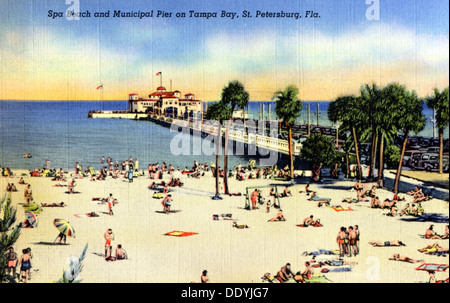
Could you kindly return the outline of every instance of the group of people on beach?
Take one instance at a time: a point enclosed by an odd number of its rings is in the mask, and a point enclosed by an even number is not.
[[[19,259],[17,254],[12,246],[8,247],[6,255],[5,254],[7,265],[6,270],[6,274],[14,279],[19,277],[19,282],[25,283],[29,280],[31,280],[31,258],[32,260],[31,248],[26,248],[22,250],[22,254]],[[16,274],[17,268],[20,265],[19,273]]]
[[[341,227],[337,235],[336,239],[339,249],[339,257],[349,256],[347,257],[357,256],[359,253],[359,249],[360,231],[357,225],[347,227]]]
[[[293,279],[297,283],[306,283],[314,276],[314,271],[309,260],[304,263],[305,267],[304,271],[298,271],[294,273],[291,268],[291,264],[287,263],[279,270],[275,276],[270,275],[270,273],[266,273],[262,278],[267,281],[271,283],[282,283],[286,282],[290,279]]]
[[[128,259],[128,256],[126,252],[123,248],[121,244],[117,245],[113,256],[112,251],[112,247],[113,249],[112,241],[116,239],[115,238],[114,234],[111,228],[108,228],[104,234],[105,244],[105,260],[108,261],[123,260]]]

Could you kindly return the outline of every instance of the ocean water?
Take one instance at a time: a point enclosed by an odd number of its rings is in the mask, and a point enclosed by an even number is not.
[[[172,132],[167,128],[150,122],[121,119],[88,119],[87,115],[90,110],[127,110],[127,101],[9,101],[0,101],[0,166],[15,169],[31,169],[44,167],[46,159],[50,160],[52,168],[73,169],[77,160],[85,168],[92,165],[96,170],[101,168],[100,160],[102,156],[111,158],[120,162],[131,157],[139,160],[141,170],[145,169],[149,163],[160,163],[165,162],[181,169],[192,166],[194,159],[201,163],[208,163],[215,162],[215,156],[208,154],[194,154],[193,145],[199,143],[193,141],[191,136],[187,135],[188,143],[183,146],[187,151],[181,155],[174,155],[171,150],[173,139],[178,133]],[[304,124],[307,120],[307,108],[306,104],[310,103],[311,117],[311,123],[316,124],[316,102],[304,102],[304,106],[298,121]],[[328,102],[319,102],[319,125],[333,125],[327,118]],[[233,167],[239,163],[246,165],[251,158],[240,156],[229,156],[229,168]],[[259,102],[251,102],[248,107],[249,118],[259,118]],[[427,128],[419,135],[432,137],[431,110],[425,109],[427,117]],[[271,103],[271,118],[275,119],[274,102],[263,102],[265,106],[265,118],[268,119],[267,104]],[[22,158],[23,153],[30,153],[33,158]],[[445,135],[448,139],[448,127]]]

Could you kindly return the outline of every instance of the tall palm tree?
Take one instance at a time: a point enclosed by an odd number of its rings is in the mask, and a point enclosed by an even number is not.
[[[221,142],[221,125],[222,121],[226,120],[230,115],[228,107],[222,103],[218,102],[213,104],[208,107],[206,114],[206,120],[212,120],[217,121],[218,126],[217,127],[217,135],[215,140],[216,150],[216,158],[215,179],[215,191],[216,197],[219,193],[219,158]],[[225,174],[226,176],[226,171]]]
[[[225,135],[224,158],[224,169],[225,173],[224,180],[224,193],[229,195],[228,180],[228,160],[228,151],[229,131],[232,120],[232,115],[235,109],[238,108],[244,110],[248,104],[249,98],[249,93],[245,90],[244,86],[240,81],[235,80],[228,83],[229,84],[222,89],[220,104],[221,103],[229,108],[229,115],[226,119],[227,121]],[[245,113],[244,116],[245,119]]]
[[[370,151],[370,161],[368,178],[373,180],[374,176],[374,170],[376,163],[376,153],[378,141],[377,116],[382,115],[382,108],[379,108],[383,97],[382,93],[382,89],[374,83],[371,84],[366,84],[361,87],[361,99],[365,105],[362,109],[365,110],[361,113],[365,120],[365,125],[362,130],[363,130],[362,137],[367,139],[371,138]]]
[[[398,118],[396,122],[398,129],[403,131],[404,135],[403,142],[399,158],[399,162],[394,185],[394,192],[398,192],[399,182],[400,178],[402,169],[404,155],[410,132],[414,132],[417,133],[421,131],[425,128],[425,117],[423,113],[423,101],[419,99],[414,91],[413,92],[405,91],[404,93],[404,97],[399,100],[398,114],[399,112]]]
[[[406,90],[405,86],[395,83],[391,83],[382,89],[382,98],[378,102],[376,107],[377,111],[374,115],[375,126],[378,135],[379,151],[379,161],[377,185],[381,187],[383,186],[384,172],[384,155],[385,143],[388,145],[392,144],[398,133],[396,120],[398,121],[400,112],[398,107],[406,96]]]
[[[430,96],[426,98],[426,102],[428,106],[436,111],[436,122],[438,129],[440,150],[439,155],[439,173],[443,175],[443,134],[445,127],[447,127],[449,123],[449,86],[441,92],[436,88],[434,90],[434,95]]]
[[[277,116],[288,129],[288,144],[290,163],[290,177],[293,178],[294,165],[293,164],[292,134],[292,127],[294,123],[300,114],[300,112],[303,107],[302,101],[298,98],[299,91],[297,87],[293,85],[289,85],[282,91],[277,91],[274,96],[274,100],[276,100],[275,111]]]
[[[339,121],[342,123],[339,129],[340,132],[350,131],[353,141],[353,146],[355,149],[358,171],[358,176],[361,180],[361,165],[359,152],[358,145],[358,138],[356,134],[356,128],[359,122],[359,117],[358,115],[360,103],[360,99],[352,95],[350,96],[345,96],[339,97],[334,101],[330,103],[327,113],[329,120],[335,123]],[[349,148],[351,146],[347,144]]]

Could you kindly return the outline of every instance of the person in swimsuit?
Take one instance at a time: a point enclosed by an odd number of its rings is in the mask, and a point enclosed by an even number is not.
[[[282,195],[281,193],[281,197],[285,197],[292,196],[292,194],[288,188],[289,187],[285,187],[285,190],[284,188]]]
[[[304,271],[300,273],[298,271],[294,278],[294,280],[298,283],[306,283],[306,280],[311,279],[314,273],[309,261],[306,261],[305,263],[305,267],[306,267]]]
[[[433,229],[434,227],[434,225],[430,225],[428,229],[426,231],[424,236],[426,237],[424,238],[431,239],[442,239],[441,236],[440,236],[436,234],[435,233]]]
[[[19,277],[20,275],[20,282],[22,282],[26,283],[27,277],[31,268],[31,253],[29,250],[25,249],[23,249],[22,252],[22,254],[19,261],[21,265],[20,270]]]
[[[9,275],[12,271],[12,277],[15,277],[16,273],[16,269],[17,263],[18,262],[17,255],[14,251],[13,247],[9,247],[6,256],[7,263],[6,274]]]
[[[112,216],[113,215],[114,215],[112,208],[114,204],[114,200],[115,200],[113,196],[112,197],[112,193],[111,192],[108,198],[107,197],[108,210],[108,214]]]
[[[255,189],[251,194],[250,196],[251,200],[252,208],[253,210],[256,209],[256,205],[258,200],[259,194],[258,189]]]
[[[31,186],[32,185],[28,184],[24,192],[24,196],[26,201],[26,204],[28,204],[33,200],[32,197],[32,193]]]
[[[63,202],[59,202],[61,203],[41,203],[41,207],[63,207],[68,206]]]
[[[382,242],[372,241],[368,243],[375,247],[393,246],[406,246],[402,241],[396,240],[392,240],[394,241],[388,241]]]
[[[348,251],[350,258],[352,255],[355,256],[358,254],[356,245],[357,246],[356,242],[357,234],[353,227],[351,226],[348,227],[349,233],[348,237],[349,241],[349,249]]]
[[[388,260],[401,261],[411,263],[415,263],[422,262],[422,260],[417,260],[407,257],[403,257],[399,255],[401,254],[395,254]]]
[[[164,198],[161,202],[161,203],[163,207],[163,212],[168,213],[166,214],[170,213],[170,210],[172,198],[171,194],[169,194],[164,197]]]
[[[303,226],[307,227],[308,226],[313,226],[315,222],[313,218],[313,215],[311,215],[311,216],[304,219],[303,222]]]
[[[267,221],[269,222],[284,221],[286,220],[283,214],[281,209],[280,209],[276,216],[273,218]]]
[[[443,237],[442,235],[441,239],[449,239],[449,226],[448,223],[445,227]]]
[[[115,251],[115,256],[116,260],[121,260],[128,259],[127,255],[125,251],[122,247],[121,244],[118,244]]]
[[[449,252],[449,248],[444,247],[440,246],[438,242],[437,242],[432,245],[418,250],[419,252],[426,253],[447,253]]]
[[[201,279],[201,283],[207,283],[209,282],[209,278],[207,274],[207,270],[205,270],[202,272]]]
[[[76,185],[76,183],[74,177],[70,183],[69,181],[68,188],[68,193],[70,194],[74,193],[74,188]]]
[[[406,215],[408,215],[410,212],[410,205],[408,202],[405,206],[400,212],[399,216]]]
[[[280,282],[284,282],[288,281],[289,278],[293,278],[294,276],[291,270],[291,265],[292,264],[288,263],[284,266],[283,266],[277,274],[276,277]]]
[[[105,241],[106,239],[105,246],[105,259],[107,259],[111,257],[112,255],[112,240],[114,240],[114,235],[112,231],[112,229],[109,229],[105,232],[104,237]]]
[[[359,253],[359,249],[360,235],[359,226],[357,225],[354,226],[354,231],[356,235],[355,242],[356,242],[355,249],[356,247],[356,252],[357,256]]]
[[[346,233],[346,229],[345,227],[341,227],[336,238],[336,242],[338,243],[340,257],[344,257],[345,253],[345,245]]]
[[[270,212],[271,202],[270,200],[267,200],[266,205],[266,213],[269,213]]]
[[[356,183],[355,182],[354,188],[357,194],[357,200],[360,201],[361,197],[361,193],[363,189],[363,184],[362,186],[361,181],[360,181]]]

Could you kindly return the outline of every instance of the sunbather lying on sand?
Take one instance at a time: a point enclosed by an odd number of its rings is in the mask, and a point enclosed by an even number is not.
[[[319,267],[326,266],[335,266],[352,265],[356,265],[359,263],[351,261],[346,261],[339,259],[337,260],[324,260],[318,261],[317,265],[319,265]],[[311,262],[315,262],[314,260]]]
[[[345,198],[340,202],[345,203],[358,203],[359,201],[357,199],[353,198]]]
[[[424,261],[422,260],[418,260],[407,257],[403,257],[399,255],[401,254],[395,254],[388,260],[401,261],[411,263],[416,263]]]
[[[108,198],[97,198],[93,197],[92,200],[93,201],[99,201],[101,203],[108,203]],[[113,205],[115,205],[119,203],[117,199],[114,198],[113,201]]]
[[[44,207],[63,207],[68,206],[63,202],[59,202],[61,203],[41,203],[41,206]]]
[[[212,219],[215,220],[233,220],[231,216],[231,214],[223,214],[219,215],[217,214],[213,214]]]
[[[239,224],[235,221],[233,221],[233,225],[232,226],[239,229],[249,228],[248,225],[244,224],[239,223],[241,224]]]
[[[375,247],[395,246],[407,246],[404,243],[398,240],[392,240],[394,241],[377,242],[370,242],[368,243]]]
[[[437,242],[432,245],[421,249],[418,249],[419,252],[426,253],[447,253],[449,252],[449,248],[443,247],[438,244]]]
[[[270,222],[282,221],[286,221],[286,220],[283,214],[281,208],[275,217],[274,217],[267,221]]]
[[[319,207],[323,205],[321,204],[325,204],[326,206],[330,206],[330,203],[331,199],[329,198],[318,197],[316,194],[316,192],[313,192],[311,195],[310,199],[307,200],[314,201],[318,202],[317,206]]]

